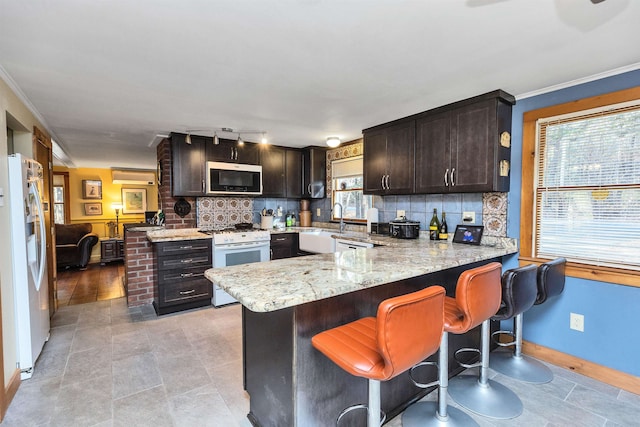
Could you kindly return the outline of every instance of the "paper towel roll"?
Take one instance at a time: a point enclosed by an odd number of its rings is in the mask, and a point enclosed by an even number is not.
[[[378,209],[376,208],[371,208],[367,210],[367,232],[371,234],[371,223],[377,223],[378,221]]]

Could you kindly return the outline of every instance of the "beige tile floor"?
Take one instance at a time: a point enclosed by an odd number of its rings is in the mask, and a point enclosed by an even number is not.
[[[128,309],[124,298],[61,307],[52,320],[51,337],[37,363],[33,378],[23,382],[8,411],[1,427],[14,426],[193,426],[248,427],[249,398],[242,388],[241,343],[241,310],[239,305],[198,310],[157,318],[151,306]],[[495,379],[510,387],[522,397],[525,409],[521,416],[512,420],[494,421],[478,416],[474,417],[481,426],[607,426],[640,426],[640,397],[560,368],[552,367],[555,374],[553,382],[543,385],[528,385],[496,374]],[[400,416],[386,424],[395,427],[401,426]],[[435,398],[432,392],[426,399]]]

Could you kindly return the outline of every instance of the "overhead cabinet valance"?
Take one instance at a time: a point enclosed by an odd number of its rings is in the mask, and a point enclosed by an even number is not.
[[[364,140],[364,168],[365,194],[413,194],[509,191],[511,110],[516,98],[501,90],[485,94],[363,130]]]

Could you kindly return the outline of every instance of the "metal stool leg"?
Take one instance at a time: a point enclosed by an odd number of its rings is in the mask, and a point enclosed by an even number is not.
[[[403,427],[454,426],[466,427],[479,426],[468,414],[456,408],[447,405],[448,375],[448,333],[444,332],[441,339],[438,362],[438,402],[419,402],[412,405],[402,414],[402,423]],[[431,384],[424,386],[431,386]]]
[[[500,383],[488,379],[487,374],[489,363],[489,341],[490,337],[489,326],[489,318],[482,323],[481,346],[482,344],[480,371],[479,378],[469,375],[460,375],[451,380],[449,386],[449,394],[453,400],[461,406],[477,414],[496,419],[510,419],[519,416],[523,410],[523,404],[515,393]]]
[[[514,353],[508,352],[495,352],[491,354],[490,363],[490,368],[506,376],[525,382],[539,384],[550,382],[553,378],[553,374],[549,368],[540,362],[522,354],[522,332],[523,314],[521,313],[514,317],[514,324],[515,340],[513,343],[515,349]]]

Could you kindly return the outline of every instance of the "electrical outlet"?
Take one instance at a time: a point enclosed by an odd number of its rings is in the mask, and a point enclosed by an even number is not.
[[[396,218],[397,216],[397,218],[405,216],[405,210],[397,210]]]
[[[584,315],[574,313],[570,313],[570,329],[582,332],[584,332]]]
[[[319,217],[321,216],[321,208],[317,208],[316,212],[316,216]]]
[[[462,219],[463,223],[468,223],[472,224],[475,223],[475,212],[471,211],[469,212],[463,212]]]

